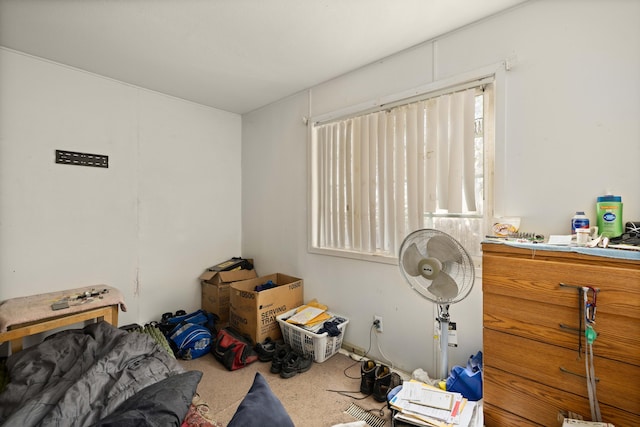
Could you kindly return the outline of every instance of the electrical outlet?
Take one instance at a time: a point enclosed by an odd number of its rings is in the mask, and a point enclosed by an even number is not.
[[[374,324],[377,331],[377,332],[382,333],[383,331],[383,323],[382,316],[376,315],[374,315]]]

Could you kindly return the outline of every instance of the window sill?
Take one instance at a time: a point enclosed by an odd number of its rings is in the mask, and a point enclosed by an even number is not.
[[[360,253],[360,252],[346,250],[325,248],[310,247],[307,252],[314,254],[359,260],[373,262],[397,265],[398,263],[397,256],[380,255]]]
[[[388,264],[398,266],[398,260],[396,256],[390,257],[392,256],[366,254],[353,251],[334,249],[311,247],[313,248],[308,248],[308,252],[313,254],[358,260]],[[470,255],[474,266],[476,278],[482,278],[482,257],[480,256]]]

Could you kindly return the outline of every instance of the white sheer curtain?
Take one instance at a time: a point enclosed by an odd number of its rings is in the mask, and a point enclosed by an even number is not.
[[[317,196],[315,238],[317,247],[351,250],[371,254],[396,254],[403,239],[411,231],[424,227],[425,213],[443,212],[454,214],[475,211],[475,96],[476,88],[466,90],[373,113],[315,126],[316,153],[314,157],[316,176],[314,192]]]

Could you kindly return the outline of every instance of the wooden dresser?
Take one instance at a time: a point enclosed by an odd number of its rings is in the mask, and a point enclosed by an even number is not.
[[[559,426],[557,413],[570,411],[582,415],[586,421],[591,419],[585,368],[585,337],[580,330],[583,303],[579,288],[586,286],[598,288],[595,330],[599,335],[593,344],[595,375],[598,380],[596,390],[603,421],[622,427],[640,426],[640,261],[538,249],[534,244],[518,247],[496,243],[483,243],[483,308],[484,400],[485,426]]]

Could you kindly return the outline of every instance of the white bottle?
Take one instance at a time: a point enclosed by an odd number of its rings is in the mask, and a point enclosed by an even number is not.
[[[590,226],[588,217],[585,215],[584,211],[577,211],[575,215],[572,217],[571,224],[571,234],[576,234],[576,229],[580,228],[584,228],[589,229]]]

